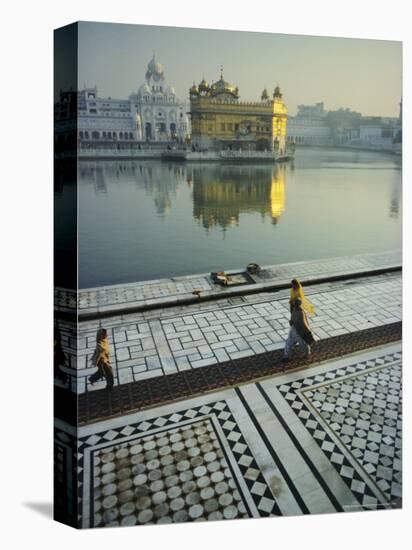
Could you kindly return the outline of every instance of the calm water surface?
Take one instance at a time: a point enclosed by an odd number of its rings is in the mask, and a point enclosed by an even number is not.
[[[229,269],[242,268],[252,261],[264,265],[360,253],[398,249],[401,245],[401,160],[392,156],[376,153],[328,150],[302,149],[297,151],[294,164],[179,164],[156,161],[79,162],[79,284],[81,288]],[[63,186],[61,200],[71,191]]]

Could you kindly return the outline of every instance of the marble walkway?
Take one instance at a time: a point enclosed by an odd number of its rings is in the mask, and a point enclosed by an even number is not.
[[[288,291],[257,294],[177,308],[162,309],[144,313],[120,315],[97,321],[79,323],[79,334],[71,328],[69,323],[61,323],[63,346],[68,358],[68,366],[64,369],[70,377],[70,390],[80,393],[101,389],[105,385],[102,381],[91,386],[86,379],[96,370],[89,363],[94,350],[96,331],[101,325],[108,330],[111,349],[111,360],[115,375],[115,384],[123,384],[161,375],[165,375],[253,355],[282,348],[289,329]],[[316,315],[311,320],[311,326],[317,340],[401,321],[402,315],[402,288],[401,273],[390,273],[305,287],[306,294],[316,307]]]
[[[176,306],[190,303],[197,299],[193,294],[194,290],[200,291],[201,299],[237,295],[241,289],[242,293],[262,291],[275,286],[289,285],[291,278],[299,277],[303,283],[335,277],[342,277],[355,273],[372,273],[379,270],[400,267],[402,262],[401,251],[390,252],[374,253],[283,264],[272,266],[263,266],[258,275],[251,275],[248,283],[240,286],[224,287],[213,284],[209,274],[194,275],[134,283],[114,285],[81,290],[77,293],[60,288],[55,289],[55,310],[64,312],[77,310],[80,316],[91,315],[98,316],[130,310]],[[227,271],[228,275],[246,270],[244,265],[236,271]]]
[[[79,509],[78,523],[82,527],[93,527],[266,517],[383,509],[400,507],[402,492],[402,447],[401,344],[393,343],[322,363],[305,370],[285,373],[257,383],[252,383],[80,427],[76,446],[76,432],[58,419],[55,425],[57,473],[56,481],[69,495],[67,504],[72,510]],[[378,323],[383,310],[394,317],[400,288],[397,278],[355,286],[356,294],[347,294],[345,298],[362,299],[362,317],[368,317],[367,307],[372,303],[377,311],[370,315]],[[339,304],[340,289],[334,293],[313,295],[322,316],[326,310]],[[78,459],[78,479],[72,480],[69,474],[75,451]],[[279,310],[272,304],[264,304],[261,319]],[[73,482],[79,484],[78,503],[70,502]],[[170,339],[177,340],[175,322],[171,318],[166,325],[172,327]],[[112,336],[123,335],[124,327],[117,327]],[[373,296],[380,297],[378,308]],[[144,338],[145,330],[135,331]],[[244,315],[254,315],[247,308]]]

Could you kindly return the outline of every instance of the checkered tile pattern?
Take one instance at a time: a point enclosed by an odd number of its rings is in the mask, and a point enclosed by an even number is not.
[[[102,526],[131,525],[243,518],[248,516],[246,507],[239,492],[212,425],[208,418],[176,428],[157,432],[152,435],[135,438],[119,445],[111,445],[95,452],[93,462],[94,485],[93,496],[93,515],[91,526]]]
[[[54,433],[54,489],[55,499],[54,503],[55,517],[68,522],[74,526],[77,522],[77,513],[75,501],[76,489],[75,469],[76,451],[76,439],[71,435],[61,430],[56,429]]]
[[[96,526],[120,524],[134,524],[160,522],[193,521],[204,519],[224,519],[253,516],[246,502],[251,498],[260,516],[281,515],[279,508],[226,402],[221,401],[197,407],[90,435],[79,440],[80,468],[79,484],[83,483],[82,461],[86,448],[94,447],[94,487],[97,510],[93,510],[91,524]],[[236,477],[236,473],[230,466],[230,457],[225,457],[224,446],[219,441],[220,434],[214,428],[215,421],[221,430],[250,495],[244,495]],[[125,493],[130,490],[130,484],[137,475],[141,475],[142,485],[139,503],[140,508],[133,508]],[[187,432],[210,439],[213,449],[202,448],[203,442],[194,443],[190,448],[176,446],[185,439]],[[201,480],[205,487],[199,487],[195,490],[206,497],[199,501],[187,502],[184,490],[191,484]],[[194,447],[199,449],[199,465],[192,463],[193,457],[179,456]],[[188,473],[179,478],[173,470],[187,466]],[[132,447],[136,455],[141,455],[137,463],[132,465]],[[172,482],[173,475],[176,479],[166,492],[161,485]],[[170,464],[162,464],[162,456],[170,456]],[[208,471],[210,457],[214,467],[216,472]],[[158,477],[148,483],[144,476]],[[134,471],[140,463],[141,474]],[[163,454],[168,447],[173,450],[169,453]],[[207,453],[216,453],[213,457]]]
[[[401,497],[401,485],[402,395],[400,353],[394,353],[310,377],[306,377],[289,384],[282,385],[278,389],[302,421],[358,500],[365,508],[376,507],[380,505],[393,504]],[[354,468],[348,458],[348,450],[362,468],[362,475]],[[312,411],[311,406],[320,415],[330,430],[325,430],[318,418]],[[338,436],[339,443],[330,435],[331,431]],[[306,404],[305,399],[309,402],[310,408]],[[379,491],[372,491],[372,486]]]

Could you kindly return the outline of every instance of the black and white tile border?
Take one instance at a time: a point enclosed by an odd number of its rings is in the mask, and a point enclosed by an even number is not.
[[[240,430],[226,401],[221,401],[187,409],[162,416],[98,432],[94,434],[79,438],[78,450],[79,515],[81,516],[83,505],[84,459],[86,450],[110,443],[119,443],[160,430],[170,429],[184,424],[188,425],[203,418],[209,418],[212,422],[216,422],[230,449],[234,461],[240,471],[240,475],[250,494],[249,499],[251,498],[258,512],[259,516],[264,517],[282,514],[276,501],[245,439]],[[67,438],[67,434],[63,432],[57,432],[57,437]],[[247,500],[246,495],[242,496]],[[82,521],[80,517],[80,526]]]
[[[79,508],[76,509],[77,492],[76,465],[77,456],[76,445],[76,439],[73,434],[63,430],[55,428],[54,433],[54,515],[56,519],[77,527],[77,521]]]
[[[396,379],[400,371],[401,351],[385,355],[311,376],[306,376],[287,384],[280,384],[277,388],[312,436],[360,503],[366,509],[396,506],[400,495],[401,458],[400,437],[387,437],[385,447],[392,447],[391,458],[386,454],[377,453],[378,458],[368,461],[362,454],[362,460],[350,436],[339,433],[336,438],[337,426],[332,415],[322,420],[322,412],[319,412],[319,393],[315,389],[354,378],[359,379],[363,374],[372,373],[377,370],[394,368]],[[359,429],[352,435],[359,440],[365,440],[359,444],[371,457],[377,449],[369,447],[375,443],[368,435],[372,432]],[[339,402],[332,403],[333,399],[328,402],[332,413],[341,413],[350,402],[350,396],[339,394]],[[397,435],[401,436],[402,419],[399,414],[396,419],[388,418],[391,428],[393,423],[397,428]],[[393,470],[393,477],[385,480],[379,472],[389,465],[388,460]],[[368,389],[367,379],[362,379],[359,385],[362,389],[362,396]],[[358,417],[367,423],[367,414],[362,417],[362,411]],[[399,408],[401,405],[401,386],[399,382]],[[349,461],[349,453],[355,460]],[[378,403],[380,409],[385,403]],[[354,467],[355,461],[359,467]],[[383,416],[385,409],[381,409]]]

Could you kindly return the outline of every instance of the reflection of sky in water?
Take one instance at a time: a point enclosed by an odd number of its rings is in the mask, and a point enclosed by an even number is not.
[[[298,150],[294,164],[281,165],[176,164],[151,161],[79,162],[79,282],[81,287],[86,287],[243,267],[251,261],[264,265],[349,254],[395,249],[401,247],[401,181],[400,160],[391,156],[364,152],[307,150]]]

